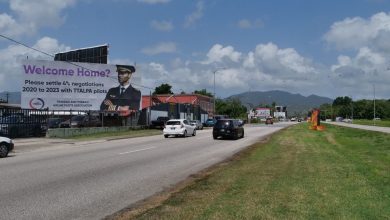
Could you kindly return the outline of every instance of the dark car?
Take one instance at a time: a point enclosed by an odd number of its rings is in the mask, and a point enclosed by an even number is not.
[[[170,118],[165,116],[160,116],[158,117],[157,118],[157,119],[152,121],[151,123],[151,127],[156,128],[162,128],[160,129],[164,128],[165,125],[168,120],[170,120]]]
[[[0,133],[1,135],[13,138],[19,137],[38,136],[44,136],[46,132],[47,128],[47,125],[45,120],[39,117],[31,116],[11,115],[5,117],[1,119],[0,124]]]
[[[95,116],[85,115],[79,115],[77,116],[73,116],[70,121],[70,127],[74,128],[87,127],[100,127],[102,124],[99,118]]]
[[[60,124],[65,120],[61,118],[49,118],[47,122],[48,126],[48,128],[60,128]]]
[[[216,139],[219,137],[226,138],[231,138],[236,139],[245,137],[244,136],[244,130],[243,125],[239,120],[233,119],[221,119],[216,122],[216,123],[213,128],[213,138]]]

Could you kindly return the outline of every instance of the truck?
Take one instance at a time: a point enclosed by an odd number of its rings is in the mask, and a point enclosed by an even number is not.
[[[156,120],[152,120],[151,123],[151,127],[156,128],[160,128],[162,129],[165,125],[165,123],[171,118],[164,116],[158,116]]]

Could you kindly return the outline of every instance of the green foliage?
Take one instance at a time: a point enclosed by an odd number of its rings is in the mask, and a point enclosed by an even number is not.
[[[336,106],[343,106],[350,105],[350,104],[352,101],[353,100],[349,97],[347,96],[343,96],[345,97],[338,97],[334,100],[333,105]]]
[[[335,119],[335,117],[351,118],[358,119],[373,119],[374,115],[374,104],[373,100],[367,100],[363,99],[363,100],[354,101],[349,97],[338,97],[334,100],[333,105],[329,104],[324,104],[320,106],[321,112],[321,119],[330,118]],[[390,100],[375,100],[375,116],[384,119],[390,119]]]
[[[168,84],[161,84],[160,86],[156,87],[154,93],[153,91],[153,95],[160,94],[173,94],[173,92],[171,90],[172,86]]]
[[[220,99],[217,99],[216,102],[216,114],[227,115],[232,118],[246,118],[247,110],[247,108],[246,107],[242,105],[241,101],[238,99],[230,99],[225,101]]]
[[[204,89],[201,89],[203,90],[198,90],[200,91],[196,90],[193,92],[196,94],[198,94],[210,97],[213,97],[212,93],[206,91],[208,90]]]

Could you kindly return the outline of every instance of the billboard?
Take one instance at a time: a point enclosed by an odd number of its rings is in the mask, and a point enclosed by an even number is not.
[[[269,117],[271,115],[270,110],[270,108],[257,108],[256,111],[256,117],[265,118]]]
[[[21,66],[23,81],[21,85],[21,107],[29,109],[68,110],[78,110],[83,111],[94,110],[113,111],[140,110],[141,96],[140,91],[133,87],[129,82],[135,82],[140,84],[140,77],[135,74],[135,67],[127,65],[117,65],[82,63],[73,63],[61,61],[47,61],[25,60]]]

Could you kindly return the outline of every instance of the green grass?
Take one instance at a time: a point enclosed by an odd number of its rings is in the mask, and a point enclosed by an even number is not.
[[[375,122],[375,126],[388,127],[390,127],[390,120],[375,120],[377,121],[362,119],[354,119],[353,122],[355,124],[367,125],[371,125],[373,126]]]
[[[109,132],[93,134],[79,135],[70,137],[70,139],[81,140],[94,140],[102,138],[106,139],[109,138],[125,138],[138,137],[154,135],[162,135],[162,131],[161,130],[151,129],[142,129],[138,130],[132,130],[116,132]]]
[[[228,164],[217,166],[211,173],[187,186],[182,190],[173,194],[170,198],[158,206],[134,217],[138,219],[390,219],[390,135],[386,134],[334,126],[326,125],[326,130],[321,132],[309,130],[306,123],[301,123],[274,135],[268,143],[254,145],[237,159]]]

